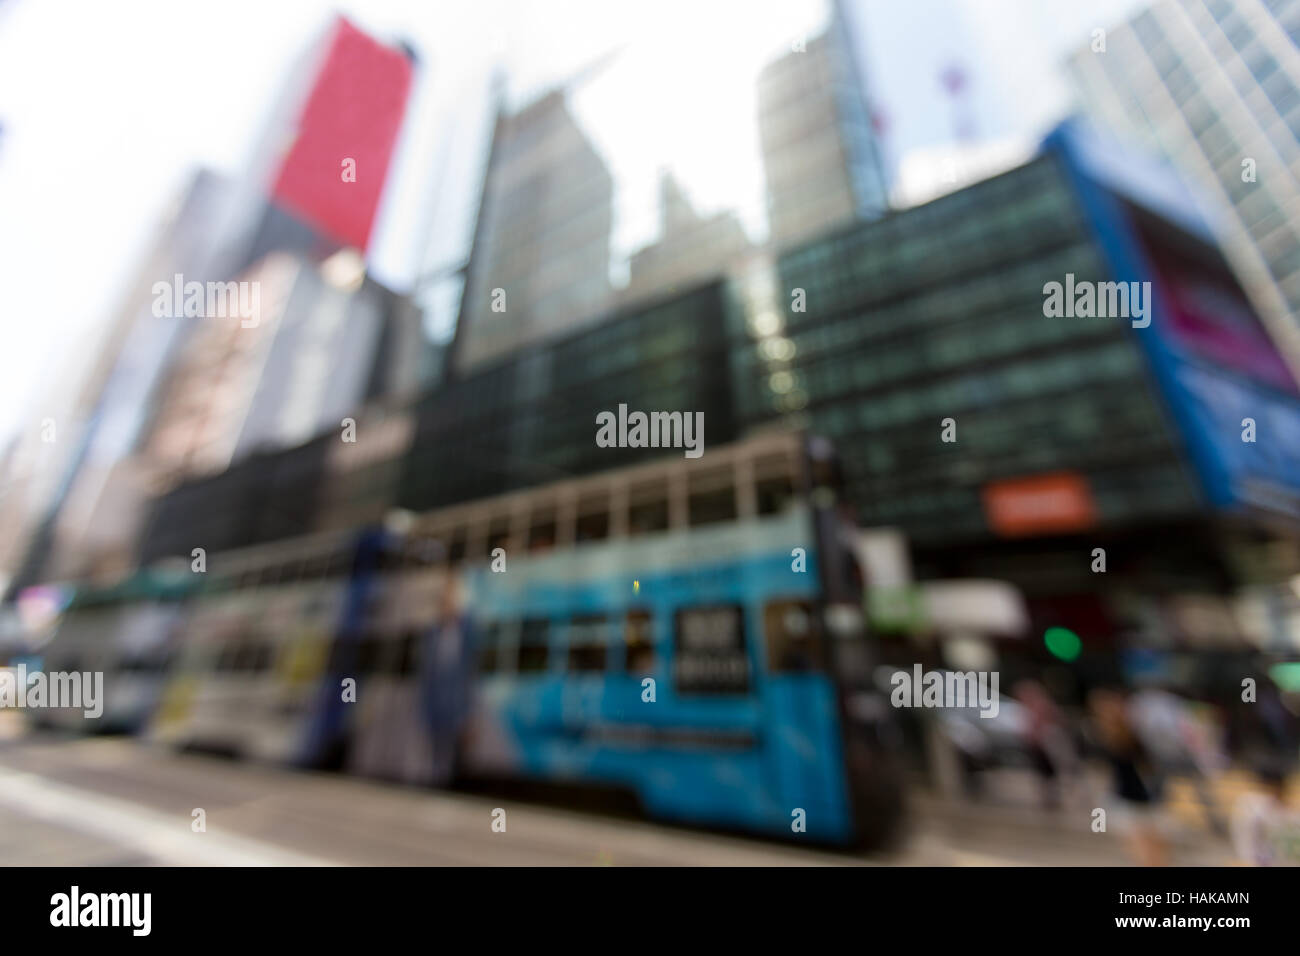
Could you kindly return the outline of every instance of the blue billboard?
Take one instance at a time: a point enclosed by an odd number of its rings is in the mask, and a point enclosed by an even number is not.
[[[1053,131],[1043,146],[1062,160],[1115,281],[1143,283],[1149,294],[1151,322],[1129,330],[1138,340],[1166,408],[1175,422],[1209,505],[1219,509],[1259,508],[1300,517],[1300,391],[1294,377],[1223,258],[1204,215],[1170,169],[1101,142],[1074,120]]]

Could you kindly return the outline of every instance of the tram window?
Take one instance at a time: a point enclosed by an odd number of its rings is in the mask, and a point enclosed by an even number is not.
[[[749,691],[749,662],[746,650],[742,608],[738,605],[713,605],[678,610],[674,623],[674,656],[673,667],[676,689],[682,693],[719,694],[743,694]]]
[[[329,555],[326,571],[326,577],[340,577],[350,572],[352,568],[352,550],[339,549]]]
[[[504,635],[504,629],[499,622],[493,621],[485,624],[480,635],[478,660],[480,673],[495,673],[502,669],[504,663],[502,650],[500,645]]]
[[[384,643],[381,638],[374,636],[366,636],[361,639],[358,645],[356,660],[356,671],[358,675],[365,675],[372,674],[378,671],[383,657]]]
[[[464,560],[467,548],[467,532],[464,527],[456,528],[450,536],[447,545],[447,558],[450,563],[457,563]]]
[[[666,530],[668,526],[668,504],[666,498],[661,498],[634,504],[629,507],[628,529],[631,536]]]
[[[395,665],[395,673],[401,676],[408,676],[416,672],[417,654],[417,649],[419,642],[419,633],[413,630],[407,630],[400,639],[398,656]]]
[[[436,565],[441,562],[446,555],[446,549],[443,540],[433,537],[424,537],[412,541],[409,547],[410,562],[413,567],[426,567]]]
[[[328,661],[328,672],[334,674],[345,673],[353,669],[353,661],[355,661],[355,644],[349,640],[340,638],[332,641]]]
[[[250,668],[253,672],[262,673],[270,670],[275,657],[274,648],[270,643],[260,642],[253,645]]]
[[[380,574],[385,574],[394,570],[395,564],[395,555],[389,547],[385,546],[379,549],[375,555],[374,566],[375,573]]]
[[[551,550],[555,547],[556,535],[556,526],[554,521],[546,524],[533,527],[530,531],[528,542],[528,551],[533,552],[539,552]]]
[[[709,524],[735,520],[737,515],[734,488],[729,485],[722,488],[693,492],[689,498],[689,521],[691,528]]]
[[[554,548],[557,536],[557,521],[555,508],[549,506],[535,509],[530,521],[527,542],[527,551],[545,551]]]
[[[628,511],[627,516],[627,534],[633,536],[666,530],[669,524],[668,484],[666,477],[661,476],[630,484],[627,490]]]
[[[568,667],[571,672],[604,672],[606,664],[606,647],[602,645],[578,645],[569,647]]]
[[[523,620],[520,636],[518,667],[520,673],[538,672],[546,670],[548,657],[549,620],[542,618],[531,618]]]
[[[170,661],[170,656],[166,650],[156,649],[127,657],[121,661],[120,670],[125,673],[156,674],[166,670]]]
[[[580,514],[576,521],[575,528],[575,541],[580,542],[606,539],[609,534],[609,514],[608,509],[591,513]]]
[[[635,609],[628,611],[625,621],[625,669],[627,673],[644,675],[653,670],[655,662],[652,627],[652,616],[648,610]]]
[[[231,671],[241,673],[252,673],[259,670],[259,664],[262,656],[260,646],[252,641],[244,641],[235,645],[230,666]]]
[[[313,555],[304,561],[302,572],[303,579],[308,580],[314,580],[327,576],[329,564],[329,559],[328,555]]]
[[[788,475],[761,479],[756,482],[757,511],[761,515],[767,515],[780,513],[786,509],[794,494],[793,484]]]
[[[217,662],[217,671],[228,674],[232,674],[241,670],[246,656],[243,642],[237,640],[229,643],[222,649]]]
[[[188,673],[217,673],[221,655],[221,648],[210,645],[203,645],[190,648],[182,652],[181,660],[183,664],[182,670]]]
[[[217,673],[229,673],[233,668],[237,647],[232,643],[228,643],[217,648],[213,657],[212,670]]]
[[[568,663],[569,670],[575,672],[604,671],[606,664],[606,658],[608,639],[608,619],[604,616],[583,616],[574,618],[570,624],[568,631],[569,644]]]
[[[286,585],[298,583],[303,578],[304,564],[303,559],[299,558],[295,558],[285,562],[281,569],[280,583]]]
[[[487,548],[489,556],[497,548],[508,548],[509,542],[509,517],[500,516],[491,520],[488,533]]]
[[[823,664],[820,657],[820,643],[817,638],[817,616],[811,603],[803,600],[780,600],[769,602],[764,609],[764,630],[766,638],[768,669],[774,673],[805,672],[820,669]]]
[[[390,574],[399,573],[405,568],[404,554],[399,546],[386,546],[380,554],[380,571]]]

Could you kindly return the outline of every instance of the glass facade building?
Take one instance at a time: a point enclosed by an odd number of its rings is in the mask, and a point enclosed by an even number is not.
[[[731,361],[741,427],[795,413],[839,446],[863,526],[897,526],[916,542],[948,546],[1036,534],[1124,528],[1213,514],[1300,517],[1300,405],[1294,380],[1177,181],[1167,172],[1121,161],[1076,124],[1057,130],[1032,162],[931,203],[835,233],[778,257],[768,278],[738,283]],[[1079,285],[1118,282],[1146,295],[1145,317],[1052,317],[1044,307],[1049,282]],[[1007,508],[1059,508],[1057,527],[1008,526]],[[1270,422],[1265,444],[1241,440],[1246,419]]]
[[[1181,461],[1129,329],[1106,319],[1050,319],[1043,316],[1044,282],[1072,272],[1078,281],[1105,281],[1108,270],[1056,158],[1045,155],[1024,167],[876,223],[854,227],[790,252],[776,261],[780,321],[750,319],[745,335],[752,344],[732,355],[745,421],[798,411],[840,448],[864,526],[898,525],[917,541],[976,538],[990,534],[981,492],[994,481],[1069,467],[1085,475],[1102,522],[1190,512],[1199,500],[1189,473]],[[956,442],[941,441],[942,420],[954,419]],[[805,312],[791,307],[801,290]]]
[[[203,548],[208,555],[252,545],[300,536],[316,529],[331,448],[339,441],[336,433],[320,437],[297,448],[248,457],[220,473],[182,483],[156,499],[138,540],[138,561],[141,566],[167,558],[191,559],[193,548]]]
[[[736,433],[727,358],[726,311],[727,287],[720,279],[651,304],[631,308],[593,328],[552,340],[451,381],[424,397],[415,407],[415,435],[398,496],[401,507],[422,510],[615,467],[666,453],[660,448],[603,448],[596,446],[597,414],[627,405],[629,411],[703,412],[706,447],[733,439]]]
[[[1297,368],[1300,356],[1300,156],[1300,0],[1162,0],[1107,34],[1104,53],[1085,46],[1069,62],[1081,94],[1080,101],[1095,121],[1159,150],[1225,212],[1222,237],[1228,256],[1256,306]]]

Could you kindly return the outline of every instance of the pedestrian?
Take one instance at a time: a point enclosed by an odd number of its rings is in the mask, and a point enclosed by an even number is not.
[[[1089,695],[1088,706],[1097,742],[1110,768],[1112,797],[1108,816],[1117,823],[1138,866],[1163,866],[1167,859],[1167,847],[1160,823],[1158,801],[1160,796],[1158,779],[1150,758],[1130,719],[1127,698],[1121,690],[1097,689]]]
[[[473,671],[473,652],[472,629],[461,581],[452,573],[441,582],[438,616],[421,647],[421,682],[424,713],[432,744],[432,780],[435,786],[451,784],[457,772],[461,737],[468,717]]]
[[[1062,802],[1062,793],[1066,776],[1073,776],[1078,763],[1068,725],[1062,712],[1044,686],[1035,679],[1023,679],[1014,686],[1013,695],[1025,709],[1026,718],[1024,736],[1031,764],[1040,781],[1043,806],[1048,809],[1058,809]]]
[[[1244,864],[1254,866],[1300,866],[1300,814],[1288,807],[1286,798],[1287,780],[1285,767],[1279,761],[1262,761],[1255,771],[1262,785],[1262,792],[1250,793],[1239,798],[1233,812],[1231,827],[1232,842],[1238,858]]]
[[[1214,793],[1214,783],[1225,761],[1213,724],[1203,717],[1198,717],[1185,699],[1168,689],[1153,685],[1142,688],[1131,696],[1128,709],[1131,722],[1162,781],[1176,775],[1189,780],[1212,830],[1222,837],[1228,837],[1227,825]]]

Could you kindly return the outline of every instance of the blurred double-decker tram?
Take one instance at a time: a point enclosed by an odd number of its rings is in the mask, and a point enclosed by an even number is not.
[[[795,430],[773,428],[709,450],[702,458],[669,457],[419,513],[393,512],[384,523],[355,531],[320,534],[211,555],[203,585],[186,602],[160,701],[143,732],[155,741],[292,765],[322,767],[417,785],[500,778],[617,790],[633,795],[648,816],[681,823],[846,844],[881,844],[895,833],[901,813],[901,782],[874,722],[889,708],[864,706],[873,657],[864,624],[862,575],[854,552],[855,530],[840,497],[838,461],[828,443]]]

